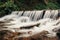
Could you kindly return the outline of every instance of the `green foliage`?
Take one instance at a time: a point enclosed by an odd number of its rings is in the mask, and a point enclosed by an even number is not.
[[[41,4],[36,5],[34,8],[34,9],[39,10],[46,9],[46,5],[39,3]]]
[[[47,4],[47,8],[52,9],[59,9],[60,5],[59,7],[58,4],[50,2],[50,3]]]
[[[46,0],[48,1],[42,0],[0,0],[0,16],[4,16],[3,15],[11,13],[12,11],[16,11],[17,9],[17,11],[24,10],[36,10],[49,9],[60,9],[60,0]],[[45,3],[46,3],[46,4],[45,5]]]
[[[11,13],[12,11],[19,10],[17,6],[12,2],[11,1],[7,1],[7,3],[6,1],[3,5],[1,1],[0,6],[0,16],[4,16],[3,15]]]

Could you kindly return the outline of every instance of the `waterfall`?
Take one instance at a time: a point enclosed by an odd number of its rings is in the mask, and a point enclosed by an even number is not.
[[[53,19],[56,19],[58,16],[58,10],[55,10],[54,14]]]
[[[9,30],[13,32],[23,32],[23,35],[21,35],[21,37],[24,36],[26,37],[26,35],[29,35],[30,36],[34,35],[34,34],[41,33],[42,31],[48,31],[49,32],[49,34],[45,35],[49,37],[54,37],[56,35],[57,32],[54,32],[57,31],[58,29],[60,29],[60,18],[57,19],[57,18],[60,14],[58,13],[58,10],[46,10],[46,11],[45,10],[37,11],[35,10],[35,11],[15,11],[8,15],[7,15],[0,18],[0,32],[1,30]],[[28,31],[31,31],[32,33],[30,34],[28,33]],[[7,22],[7,21],[9,21]],[[55,30],[53,31],[53,30]],[[45,12],[44,11],[45,11]],[[57,19],[57,20],[56,19]],[[56,30],[55,29],[56,29]]]
[[[58,19],[60,16],[60,10],[58,10]]]
[[[35,13],[35,11],[28,11],[24,12],[23,16],[27,16],[28,17],[32,20],[33,20],[33,17]]]
[[[30,11],[25,11],[23,15],[21,16],[27,16],[28,17],[30,13]]]
[[[36,11],[33,19],[34,20],[36,21],[42,19],[43,14],[43,10],[39,11]]]
[[[19,17],[23,16],[30,17],[30,18],[32,21],[36,21],[40,19],[42,19],[43,11],[43,10],[39,11],[28,11],[22,12],[24,11],[18,11],[20,12],[16,11],[11,13],[13,15],[17,15]]]
[[[14,11],[10,14],[13,15],[18,15],[18,12],[20,11]]]
[[[19,11],[18,13],[18,17],[21,17],[23,13],[23,11]]]
[[[41,11],[15,11],[10,14],[13,15],[17,15],[17,17],[25,16],[30,18],[32,21],[36,21],[42,19],[42,17],[45,18],[58,19],[56,18],[60,15],[58,15],[58,10],[46,10],[45,13],[42,9]],[[43,14],[43,12],[44,12],[44,13]]]
[[[43,18],[50,18],[51,14],[50,11],[52,10],[46,10],[45,14]]]
[[[56,19],[58,16],[58,10],[47,10],[45,13],[44,18],[49,18]]]

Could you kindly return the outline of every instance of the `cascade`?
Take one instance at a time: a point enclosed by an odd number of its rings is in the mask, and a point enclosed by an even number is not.
[[[45,13],[44,10],[41,10],[41,11],[15,11],[8,15],[7,15],[0,18],[0,32],[1,30],[8,30],[13,32],[23,33],[20,35],[16,37],[29,37],[39,33],[38,34],[41,33],[42,31],[47,31],[48,32],[48,34],[44,35],[48,37],[55,37],[56,36],[56,34],[60,28],[60,18],[57,19],[57,18],[60,15],[59,13],[58,10],[46,10]],[[57,19],[57,20],[56,19]],[[8,22],[7,22],[8,21]]]

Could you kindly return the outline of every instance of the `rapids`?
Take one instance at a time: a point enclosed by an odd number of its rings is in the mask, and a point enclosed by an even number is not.
[[[42,10],[41,11],[25,11],[24,13],[23,11],[15,11],[11,13],[11,14],[4,16],[0,18],[0,32],[1,30],[9,30],[13,32],[22,32],[22,33],[24,32],[25,34],[23,34],[18,37],[23,37],[24,35],[25,37],[32,36],[32,35],[39,33],[45,30],[45,31],[48,31],[49,32],[49,34],[45,35],[49,37],[53,37],[56,36],[56,33],[57,33],[58,29],[60,29],[60,18],[57,19],[59,13],[58,13],[58,10],[52,10],[52,11],[51,10],[48,10],[44,13],[44,11]],[[28,34],[27,32],[31,31],[32,33],[31,34]],[[42,18],[43,17],[43,18]],[[56,19],[57,19],[57,20]],[[21,28],[22,28],[22,29]]]

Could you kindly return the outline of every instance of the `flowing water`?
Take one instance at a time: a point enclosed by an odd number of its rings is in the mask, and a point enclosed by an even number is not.
[[[41,32],[44,31],[44,30],[49,32],[50,33],[45,36],[51,37],[56,36],[56,32],[54,32],[58,30],[59,28],[60,30],[60,18],[57,19],[58,16],[59,18],[60,16],[59,17],[60,14],[58,11],[59,10],[45,10],[47,11],[42,10],[40,11],[15,11],[8,15],[4,16],[0,18],[0,30],[10,30],[14,32],[24,32],[26,33],[20,36],[20,37],[24,36],[28,37],[26,36],[32,36],[33,35]],[[29,34],[26,32],[28,32],[31,31],[33,33]],[[21,28],[21,29],[20,30],[20,28]],[[55,31],[53,31],[53,30],[54,30]]]
[[[45,13],[44,18],[49,18],[56,19],[58,15],[58,10],[47,10]]]

